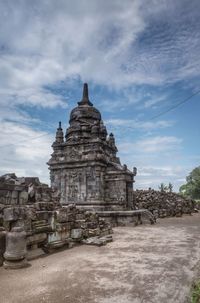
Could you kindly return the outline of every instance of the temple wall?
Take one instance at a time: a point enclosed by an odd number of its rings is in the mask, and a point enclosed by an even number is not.
[[[97,201],[104,201],[104,172],[101,166],[87,166],[85,167],[77,168],[71,168],[59,170],[51,170],[51,182],[52,187],[56,189],[60,196],[60,200],[62,204],[79,203],[83,203],[89,202],[94,200]]]

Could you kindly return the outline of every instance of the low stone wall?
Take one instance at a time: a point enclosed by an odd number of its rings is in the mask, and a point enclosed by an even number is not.
[[[140,210],[124,211],[102,211],[97,212],[100,218],[104,219],[105,220],[110,223],[114,227],[119,226],[123,226],[132,225],[136,226],[143,223],[147,222],[151,224],[157,223],[156,222],[156,220],[152,213],[145,209],[138,209]]]
[[[141,208],[149,210],[149,211],[157,217],[164,218],[164,217],[177,216],[181,216],[184,214],[192,214],[192,212],[195,212],[195,208],[196,206],[195,201],[185,198],[180,195],[176,193],[170,192],[165,192],[157,191],[152,189],[150,190],[138,190],[134,191],[133,200],[133,204],[135,209],[139,209]]]
[[[42,255],[42,254],[52,252],[59,248],[64,247],[69,248],[78,243],[101,245],[103,245],[112,240],[112,236],[108,236],[112,233],[111,225],[95,213],[78,209],[74,204],[63,207],[54,204],[50,202],[37,202],[31,205],[26,205],[22,206],[18,205],[1,205],[2,225],[4,229],[0,230],[1,235],[0,248],[0,259],[8,255],[8,259],[5,263],[7,268],[19,268],[20,264],[25,265],[24,258],[23,256],[23,264],[20,260],[20,250],[23,245],[22,245],[20,236],[23,231],[26,235],[26,247],[28,253],[26,257],[29,259]],[[6,246],[5,245],[5,236],[7,237]],[[86,239],[92,239],[87,242]]]

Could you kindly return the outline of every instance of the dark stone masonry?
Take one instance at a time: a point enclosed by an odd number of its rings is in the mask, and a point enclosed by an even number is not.
[[[183,214],[187,214],[191,215],[195,211],[197,211],[198,205],[194,200],[184,197],[178,194],[173,192],[158,191],[151,189],[146,190],[135,190],[133,196],[133,200],[134,208],[139,209],[147,209],[156,217],[162,218],[175,216],[178,217],[182,216]]]
[[[93,105],[90,101],[88,95],[88,85],[84,84],[82,100],[79,102],[77,107],[73,109],[70,115],[69,126],[66,131],[65,138],[60,121],[56,134],[56,138],[53,144],[53,153],[48,163],[50,171],[52,189],[56,191],[60,199],[61,204],[64,205],[75,202],[77,206],[92,208],[96,210],[120,210],[132,208],[134,175],[136,171],[134,167],[134,173],[128,169],[126,165],[121,165],[120,160],[117,156],[117,148],[115,144],[115,139],[113,133],[107,134],[107,130],[104,124],[100,113]]]

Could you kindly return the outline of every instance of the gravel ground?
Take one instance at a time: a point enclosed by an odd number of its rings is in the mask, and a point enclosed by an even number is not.
[[[200,213],[195,215],[176,218],[160,219],[156,225],[143,225],[136,227],[120,227],[114,229],[114,242],[110,243],[103,247],[85,246],[80,246],[31,261],[31,267],[18,270],[6,270],[0,267],[0,303],[38,303],[42,302],[55,303],[148,303],[182,303],[187,302],[191,284],[197,274],[200,260]]]

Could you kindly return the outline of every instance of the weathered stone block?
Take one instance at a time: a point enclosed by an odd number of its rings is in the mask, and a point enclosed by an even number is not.
[[[52,232],[52,228],[51,225],[49,225],[47,221],[43,220],[39,221],[36,221],[32,222],[32,224],[33,232],[37,234],[38,233],[48,232]]]
[[[80,229],[72,229],[71,232],[71,238],[77,240],[78,240],[82,238],[83,233],[82,229],[78,228]]]
[[[44,220],[48,221],[51,217],[52,215],[52,211],[48,211],[47,210],[43,211],[37,211],[36,213],[36,217],[37,219],[35,220]]]
[[[67,223],[57,223],[56,226],[56,231],[60,232],[63,231],[70,231],[71,227],[71,225],[68,221]]]
[[[20,192],[19,195],[19,204],[21,205],[25,205],[28,201],[28,192],[24,190]]]
[[[13,207],[5,208],[4,207],[3,216],[4,221],[9,222],[15,221],[21,219],[23,219],[27,217],[27,211],[26,207],[16,206]]]
[[[100,229],[98,228],[94,229],[88,229],[88,236],[90,237],[99,236],[100,234]]]
[[[18,214],[13,207],[8,207],[10,208],[5,208],[3,213],[3,217],[4,221],[10,222],[11,221],[15,221],[19,218]]]
[[[98,226],[98,222],[87,222],[87,228],[90,229],[96,229]]]
[[[87,228],[87,224],[85,220],[76,220],[74,223],[74,228],[80,228],[84,229]]]
[[[45,242],[47,239],[47,234],[45,233],[37,233],[39,234],[35,234],[31,236],[28,236],[27,239],[27,246],[38,244]]]
[[[76,215],[76,220],[84,220],[85,218],[85,214],[83,213],[79,213],[77,214]]]
[[[54,209],[54,204],[51,202],[36,202],[35,201],[34,206],[36,209],[36,210],[45,211],[53,211]]]

